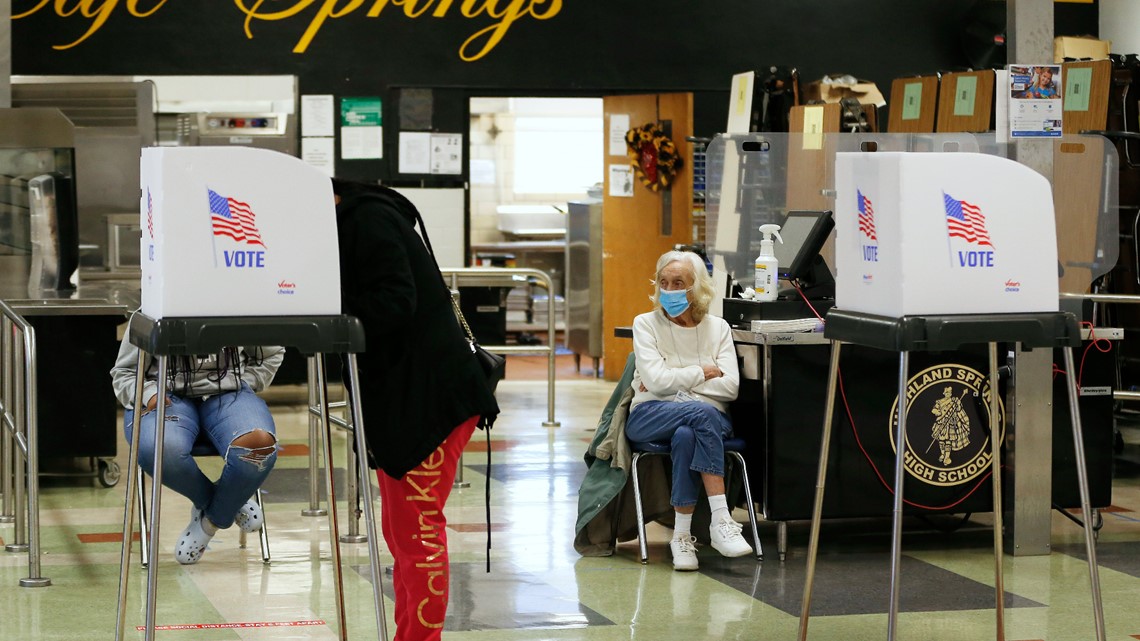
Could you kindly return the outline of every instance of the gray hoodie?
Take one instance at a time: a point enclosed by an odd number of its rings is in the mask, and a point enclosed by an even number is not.
[[[167,380],[168,393],[189,397],[202,397],[239,389],[241,380],[247,383],[255,393],[268,388],[283,359],[285,350],[278,346],[244,346],[201,357],[172,357],[167,360],[174,370]],[[140,350],[124,336],[114,366],[110,371],[116,396],[124,408],[132,409],[134,400],[136,373]],[[157,358],[148,357],[149,362],[145,376],[143,395],[144,407],[157,393]]]

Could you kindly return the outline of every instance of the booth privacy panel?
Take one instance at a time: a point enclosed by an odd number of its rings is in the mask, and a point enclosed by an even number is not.
[[[936,154],[879,152],[836,154],[836,305],[839,309],[885,315],[1042,312],[1058,310],[1057,247],[1051,184],[1028,167],[1006,159],[975,153]]]
[[[152,318],[198,316],[262,316],[339,314],[341,310],[335,206],[329,177],[292,156],[274,151],[237,147],[144,148],[141,163],[141,225],[142,312]]]

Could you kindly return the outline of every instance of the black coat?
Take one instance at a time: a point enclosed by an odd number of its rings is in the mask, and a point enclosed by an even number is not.
[[[380,187],[342,195],[337,210],[343,312],[360,318],[366,334],[366,351],[358,357],[363,417],[369,452],[369,464],[398,479],[429,456],[452,431],[470,417],[480,415],[489,423],[500,411],[454,313],[449,292],[434,261],[415,228],[416,208],[399,193]]]

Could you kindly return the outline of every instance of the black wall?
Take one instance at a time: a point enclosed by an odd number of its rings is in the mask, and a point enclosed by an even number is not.
[[[433,88],[433,130],[466,132],[468,95],[598,96],[603,94],[678,91],[695,92],[695,134],[711,137],[725,125],[731,74],[776,64],[796,66],[805,82],[830,73],[849,73],[875,82],[886,94],[895,76],[966,68],[971,62],[962,41],[966,26],[985,10],[1004,4],[991,0],[611,0],[407,0],[399,5],[384,0],[235,0],[231,2],[188,2],[184,0],[110,0],[64,3],[65,12],[87,4],[107,11],[88,18],[80,10],[62,18],[48,0],[25,0],[13,4],[12,72],[21,75],[159,75],[296,74],[303,94],[384,97],[385,158],[395,157],[400,87]],[[1096,34],[1097,4],[1055,4],[1057,35]],[[481,30],[501,22],[512,4],[518,16],[496,46],[478,55],[483,40],[466,49],[470,62],[460,58],[464,42]],[[387,160],[338,161],[338,172],[350,177],[398,179]],[[320,12],[329,8],[344,15],[323,21],[302,53],[294,51]],[[365,15],[379,7],[378,17]]]

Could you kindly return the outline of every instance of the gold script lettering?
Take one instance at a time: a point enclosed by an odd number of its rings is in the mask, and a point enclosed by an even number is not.
[[[484,14],[497,22],[474,33],[460,46],[459,53],[461,59],[469,63],[483,58],[497,46],[516,22],[528,16],[536,20],[547,20],[559,14],[562,7],[562,0],[462,0],[459,13],[470,20]],[[337,0],[297,0],[290,6],[275,11],[266,6],[269,0],[234,0],[236,6],[245,16],[244,27],[247,38],[252,38],[252,24],[253,20],[276,21],[291,18],[317,4],[319,8],[293,49],[293,53],[305,53],[327,20],[345,17],[356,11],[364,4],[364,0],[348,0],[342,3]],[[365,14],[368,18],[378,18],[388,5],[402,7],[405,16],[415,19],[430,13],[432,18],[445,18],[453,5],[454,0],[374,0]]]
[[[459,56],[465,63],[482,59],[498,46],[511,28],[521,19],[549,20],[561,12],[563,0],[461,0],[458,11],[465,19],[475,19],[483,15],[496,22],[477,31],[464,41],[459,48]],[[292,18],[315,6],[317,10],[293,49],[293,53],[304,53],[328,20],[342,18],[354,13],[365,4],[365,0],[234,0],[234,4],[244,16],[244,30],[247,38],[253,39],[252,25],[254,21],[278,21]],[[84,42],[100,30],[121,3],[129,14],[138,18],[149,18],[165,5],[168,0],[38,0],[30,8],[12,15],[13,20],[25,18],[47,9],[60,18],[68,18],[78,14],[90,20],[87,30],[78,38],[70,43],[52,46],[57,50],[70,49]],[[455,0],[373,0],[366,13],[368,18],[377,18],[388,5],[400,7],[406,17],[416,19],[429,15],[433,18],[446,18],[455,4]]]
[[[71,17],[77,12],[84,17],[92,20],[86,32],[76,40],[70,43],[62,45],[53,45],[53,49],[64,50],[74,47],[86,40],[102,28],[117,6],[119,0],[107,0],[97,3],[93,0],[77,0],[69,9],[67,0],[55,0],[53,7],[54,13],[61,18]],[[126,0],[127,11],[133,16],[143,18],[150,16],[164,5],[167,0],[157,0],[152,8],[148,11],[139,10],[140,0]],[[13,14],[12,19],[20,19],[35,14],[49,4],[50,0],[43,0],[30,9],[21,13]]]
[[[438,629],[443,627],[444,623],[443,621],[435,622],[428,622],[424,617],[424,608],[429,604],[430,599],[426,597],[418,604],[417,611],[417,617],[421,625],[426,628],[433,629]]]

